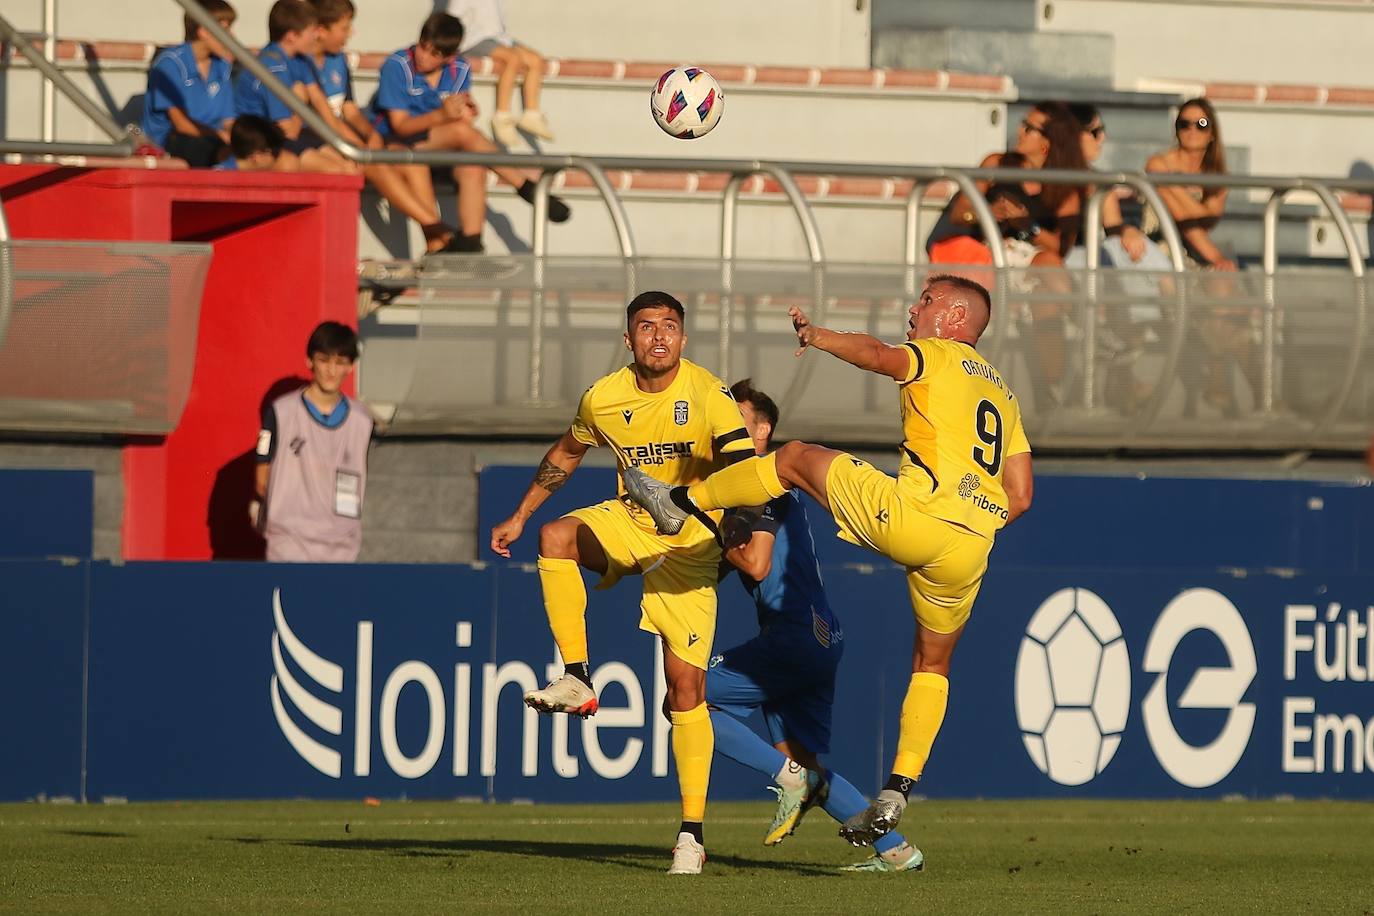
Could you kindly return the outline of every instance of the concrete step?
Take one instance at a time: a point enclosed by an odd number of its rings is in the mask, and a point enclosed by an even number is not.
[[[873,65],[883,67],[935,66],[975,72],[1006,74],[1015,80],[1063,88],[1087,86],[1109,88],[1113,85],[1114,40],[1110,35],[1094,33],[1042,33],[974,28],[922,29],[888,28],[873,31]]]
[[[969,0],[871,0],[873,33],[891,29],[977,29],[1030,32],[1035,30],[1040,20],[1040,2],[1036,0],[977,0],[975,16]]]

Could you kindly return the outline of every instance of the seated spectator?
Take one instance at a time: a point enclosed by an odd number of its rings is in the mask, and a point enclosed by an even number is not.
[[[1203,402],[1230,418],[1239,412],[1232,376],[1232,362],[1241,370],[1257,403],[1261,393],[1261,366],[1254,336],[1257,317],[1251,309],[1223,306],[1209,306],[1202,321],[1202,334],[1188,337],[1193,342],[1200,341],[1202,352],[1188,354],[1183,376],[1187,394],[1184,407],[1185,415],[1195,414],[1199,391]],[[1187,185],[1157,185],[1157,189],[1179,230],[1188,263],[1193,267],[1225,274],[1237,271],[1237,264],[1220,249],[1210,234],[1223,216],[1228,189]],[[1214,106],[1202,97],[1183,102],[1174,123],[1176,145],[1150,158],[1145,166],[1148,173],[1170,173],[1194,175],[1226,174],[1225,150]],[[1236,292],[1235,284],[1219,277],[1203,286],[1209,297],[1224,300]],[[1191,369],[1201,370],[1201,379],[1197,378]],[[1155,215],[1149,210],[1147,220]]]
[[[356,9],[352,0],[311,0],[317,19],[317,39],[315,49],[308,59],[312,68],[313,84],[306,89],[313,108],[341,136],[357,146],[377,150],[384,148],[382,137],[356,102],[345,49],[352,33]],[[416,221],[422,227],[427,253],[438,252],[455,237],[456,230],[440,221],[438,213],[415,193],[398,166],[373,164],[365,167],[363,173],[395,210]]]
[[[305,388],[282,395],[264,408],[256,452],[255,502],[250,505],[249,516],[266,537],[268,562],[355,562],[360,550],[367,456],[375,422],[362,404],[342,394],[341,387],[353,370],[359,352],[356,332],[339,322],[327,321],[317,326],[307,342],[306,353],[311,380]]]
[[[1176,145],[1149,158],[1145,171],[1153,173],[1204,174],[1226,174],[1224,146],[1214,108],[1208,100],[1198,97],[1182,104],[1175,125]],[[1158,191],[1179,229],[1187,255],[1197,266],[1222,271],[1236,271],[1235,261],[1226,257],[1209,235],[1222,216],[1228,191],[1224,188],[1194,186],[1160,185]]]
[[[1060,268],[1079,235],[1086,188],[1079,186],[1045,185],[1030,180],[1020,183],[1016,194],[1003,187],[989,205],[1004,232],[1002,242],[1008,267]],[[1032,169],[1085,170],[1079,124],[1065,103],[1045,101],[1033,107],[1019,125],[1015,149],[1007,153],[991,153],[979,165],[987,169],[1009,164]],[[1037,409],[1044,409],[1062,403],[1068,394],[1064,389],[1067,367],[1066,318],[1069,307],[1066,302],[1032,302],[1028,309],[1031,319],[1032,389]],[[946,263],[944,249],[954,237],[980,235],[971,203],[961,193],[952,201],[931,235],[936,241],[927,245],[932,263]],[[1028,281],[1054,293],[1069,294],[1072,289],[1068,277],[1043,271]],[[992,183],[980,180],[978,189],[988,196]],[[944,239],[936,236],[946,226]]]
[[[149,71],[141,128],[147,139],[194,167],[210,167],[226,155],[230,127],[236,114],[230,71],[232,56],[224,46],[188,14],[184,18],[186,43],[162,51],[154,59]],[[227,31],[236,21],[236,11],[226,0],[202,0],[201,6]]]
[[[515,41],[506,31],[503,0],[448,0],[447,12],[461,20],[465,30],[465,45],[461,53],[465,58],[490,57],[499,73],[496,91],[496,109],[491,120],[492,133],[497,142],[508,148],[519,145],[520,139],[517,129],[550,142],[554,137],[545,117],[540,110],[540,97],[546,59],[536,51]],[[511,112],[512,99],[515,82],[522,77],[523,111],[518,121]]]
[[[235,171],[269,171],[274,169],[283,148],[284,138],[280,128],[274,122],[252,115],[244,115],[236,119],[230,132],[230,155],[214,166],[214,170]]]
[[[434,13],[424,22],[417,43],[390,54],[381,69],[378,89],[371,106],[374,127],[384,138],[389,149],[454,150],[473,152],[498,152],[496,145],[472,126],[478,112],[470,94],[470,67],[457,56],[464,32],[460,20],[445,13]],[[453,252],[482,252],[481,230],[486,218],[486,180],[483,166],[457,166],[452,170],[458,189],[459,233],[444,249]],[[427,207],[438,211],[429,166],[418,165],[401,167],[411,188]],[[535,184],[525,172],[507,167],[492,167],[494,174],[516,188],[523,200],[533,203]],[[561,199],[549,197],[549,218],[555,222],[567,221],[571,211]]]
[[[281,129],[286,140],[283,154],[278,158],[278,170],[287,171],[299,170],[330,173],[351,174],[357,171],[355,166],[303,125],[302,119],[250,72],[244,70],[239,77],[235,93],[238,114],[259,116],[274,121]],[[313,52],[316,39],[316,18],[313,8],[303,0],[277,0],[269,10],[268,26],[269,42],[258,54],[259,61],[303,102],[309,102],[308,87],[314,83],[313,70],[304,56]]]

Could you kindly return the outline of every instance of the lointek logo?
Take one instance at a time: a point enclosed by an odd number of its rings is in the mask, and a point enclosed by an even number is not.
[[[539,776],[540,717],[519,699],[522,693],[539,687],[535,669],[521,660],[482,664],[475,684],[473,665],[460,661],[454,664],[450,695],[435,668],[417,658],[403,661],[387,674],[373,671],[374,622],[356,620],[356,666],[353,670],[352,776],[370,777],[374,730],[386,766],[396,775],[410,780],[424,777],[434,769],[446,744],[446,724],[452,724],[452,776],[469,776],[472,749],[470,739],[478,722],[478,775],[493,776],[497,771],[498,705],[520,716],[520,776]],[[604,662],[591,673],[600,693],[615,684],[626,693],[622,706],[602,705],[598,716],[580,721],[581,756],[570,751],[569,731],[579,723],[566,716],[550,717],[550,751],[554,773],[563,779],[577,778],[584,764],[598,777],[616,780],[630,775],[646,757],[652,778],[667,777],[671,729],[667,718],[645,713],[661,706],[668,688],[657,640],[646,638],[644,645],[652,659],[652,682],[643,685],[632,666],[618,660]],[[293,716],[311,722],[327,735],[344,736],[341,703],[328,694],[343,695],[345,669],[308,648],[289,627],[282,605],[280,589],[274,589],[272,603],[275,628],[271,640],[274,671],[269,687],[271,704],[281,733],[300,757],[322,774],[341,779],[347,737],[333,746],[307,734]],[[427,724],[423,746],[413,756],[403,749],[398,739],[397,716],[402,692],[412,683],[422,689]],[[457,621],[454,641],[459,650],[473,645],[472,623]],[[617,754],[602,748],[603,734],[628,731]],[[544,674],[549,681],[563,673],[564,666],[556,651]],[[382,687],[374,697],[374,673]],[[304,677],[293,675],[292,664]]]
[[[298,711],[323,731],[335,735],[342,734],[342,715],[340,707],[323,702],[300,685],[284,662],[282,651],[283,644],[294,664],[320,686],[337,694],[343,690],[343,667],[319,656],[298,639],[288,626],[282,611],[279,588],[273,590],[273,611],[275,627],[271,645],[275,673],[270,680],[270,696],[276,720],[285,738],[301,757],[322,773],[335,778],[341,777],[341,753],[309,737],[287,714],[282,698],[283,689]]]
[[[1153,628],[1146,646],[1143,669],[1159,675],[1141,706],[1148,739],[1161,765],[1176,781],[1193,788],[1206,788],[1225,778],[1237,764],[1247,747],[1255,719],[1255,705],[1239,702],[1258,672],[1252,639],[1240,613],[1226,597],[1211,589],[1197,588],[1182,592],[1167,605]],[[1213,741],[1201,747],[1191,745],[1178,734],[1170,716],[1166,694],[1166,684],[1172,657],[1184,636],[1197,629],[1210,631],[1220,640],[1229,658],[1229,668],[1199,668],[1177,702],[1182,709],[1210,708],[1230,710],[1225,726]]]

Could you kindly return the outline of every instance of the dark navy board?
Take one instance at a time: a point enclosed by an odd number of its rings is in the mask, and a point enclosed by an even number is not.
[[[93,472],[86,470],[22,470],[0,469],[0,558],[91,557],[93,532]]]

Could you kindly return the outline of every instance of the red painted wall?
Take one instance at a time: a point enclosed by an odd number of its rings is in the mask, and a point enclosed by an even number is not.
[[[331,318],[356,327],[356,234],[360,179],[338,176],[123,169],[96,169],[21,165],[0,167],[0,193],[13,238],[209,242],[215,249],[201,307],[191,393],[179,425],[169,436],[127,444],[124,454],[125,492],[123,550],[125,559],[253,558],[262,548],[245,519],[261,403],[291,376],[304,377],[304,344],[316,323]]]

